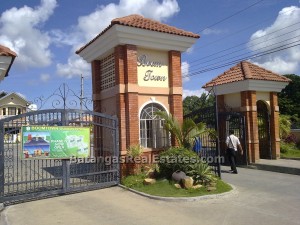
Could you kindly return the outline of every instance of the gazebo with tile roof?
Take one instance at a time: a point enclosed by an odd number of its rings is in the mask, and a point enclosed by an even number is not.
[[[203,86],[207,91],[214,87],[217,98],[219,112],[224,111],[229,107],[232,111],[241,112],[245,115],[246,123],[246,134],[248,162],[253,163],[262,158],[276,159],[280,157],[279,119],[279,111],[277,93],[281,91],[290,81],[290,79],[272,72],[247,61],[242,61],[236,65],[210,81]],[[269,123],[269,147],[262,145],[262,140],[259,134],[258,114],[260,114],[262,109],[267,112]],[[219,134],[223,136],[227,134]]]
[[[126,155],[128,146],[140,144],[144,147],[144,154],[153,155],[160,149],[165,146],[169,145],[169,135],[163,131],[163,126],[162,121],[159,121],[153,111],[162,110],[169,112],[181,121],[183,119],[182,98],[181,53],[185,51],[192,46],[199,37],[199,35],[138,15],[131,15],[112,20],[110,25],[89,42],[75,52],[92,65],[93,91],[93,99],[94,111],[117,116],[119,120],[120,148],[120,155]],[[103,143],[95,143],[95,146],[104,145]],[[175,139],[171,140],[175,145]]]

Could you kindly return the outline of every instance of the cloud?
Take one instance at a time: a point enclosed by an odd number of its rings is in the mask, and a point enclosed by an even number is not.
[[[188,62],[184,61],[183,63],[182,61],[181,67],[181,71],[183,79],[183,82],[188,82],[190,79],[189,75],[188,77],[189,73],[189,66]]]
[[[57,5],[56,0],[42,0],[40,5],[34,8],[26,6],[18,9],[14,7],[3,12],[0,17],[0,42],[4,45],[10,48],[18,54],[14,64],[15,64],[22,68],[37,67],[44,67],[50,65],[52,56],[49,48],[51,43],[51,39],[47,32],[41,31],[41,28],[53,13]]]
[[[273,48],[288,44],[300,39],[295,37],[300,35],[300,30],[296,27],[292,25],[300,21],[300,8],[295,6],[290,6],[282,9],[279,13],[276,19],[272,25],[264,29],[259,30],[252,35],[248,44],[248,48],[253,51],[259,51],[260,48],[265,48],[260,51],[272,50]],[[300,67],[300,47],[296,46],[288,49],[264,56],[257,58],[253,59],[252,62],[258,65],[277,73],[282,74],[295,73]],[[273,45],[277,43],[277,45]]]
[[[86,76],[89,74],[90,74],[90,65],[87,63],[81,58],[76,55],[73,56],[72,56],[68,59],[68,63],[66,64],[57,64],[57,71],[60,76],[65,76],[63,77],[71,78],[75,76],[83,75]]]
[[[196,96],[200,97],[203,93],[208,93],[206,90],[201,88],[202,89],[196,90],[190,90],[184,89],[183,92],[183,99],[187,97],[188,96]]]
[[[57,73],[69,77],[78,76],[87,72],[86,69],[88,65],[82,60],[80,63],[78,57],[73,56],[74,52],[80,47],[92,39],[109,25],[114,18],[126,16],[132,14],[138,14],[160,21],[164,21],[166,20],[175,14],[180,10],[176,0],[163,0],[162,2],[158,0],[145,0],[141,1],[131,0],[120,0],[119,4],[111,3],[107,5],[103,5],[99,7],[93,12],[88,15],[82,16],[78,18],[78,22],[71,33],[68,34],[58,31],[53,32],[57,44],[72,44],[72,49],[71,56],[66,64],[57,64]],[[74,69],[72,66],[79,64],[83,66],[83,71],[78,67]]]
[[[50,78],[50,75],[48,74],[42,74],[41,73],[40,78],[41,81],[46,83],[46,81],[47,83]]]

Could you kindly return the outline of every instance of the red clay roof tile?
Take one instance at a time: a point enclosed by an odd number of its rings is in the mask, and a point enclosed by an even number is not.
[[[2,45],[0,45],[0,56],[9,56],[16,57],[17,55],[17,54],[8,48]]]
[[[190,37],[195,38],[199,38],[201,37],[197,34],[187,31],[182,30],[172,26],[167,25],[151,19],[145,18],[143,16],[134,14],[135,15],[124,16],[126,17],[117,18],[111,21],[111,24],[93,39],[85,45],[78,50],[77,49],[76,54],[80,53],[80,52],[102,35],[114,25],[116,24],[126,26],[143,29],[148,30],[165,33],[176,35]]]
[[[247,61],[242,61],[222,74],[213,79],[209,82],[205,84],[202,88],[211,87],[215,85],[220,85],[239,81],[252,79],[253,80],[277,81],[280,82],[290,82],[290,79],[287,78],[283,76],[276,74],[271,71],[265,69],[249,62]]]

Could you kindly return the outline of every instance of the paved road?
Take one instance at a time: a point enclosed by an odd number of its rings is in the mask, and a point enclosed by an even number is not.
[[[223,175],[223,179],[232,184],[237,188],[238,192],[232,195],[219,199],[202,200],[194,202],[168,202],[149,199],[135,194],[118,187],[111,188],[48,199],[25,203],[12,206],[5,209],[1,216],[2,224],[19,225],[44,225],[67,224],[78,225],[103,224],[107,225],[130,224],[170,224],[174,225],[181,224],[190,224],[247,225],[271,224],[276,225],[289,224],[287,225],[300,224],[300,216],[299,212],[300,206],[300,181],[299,176],[256,170],[246,169],[240,168],[238,175],[225,173]]]

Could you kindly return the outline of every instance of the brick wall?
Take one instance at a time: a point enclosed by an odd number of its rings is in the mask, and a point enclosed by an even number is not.
[[[170,88],[175,87],[182,87],[181,63],[181,53],[177,51],[169,51],[169,86]],[[182,99],[182,95],[176,94],[178,95],[169,95],[169,101],[170,113],[180,122],[178,123],[182,123],[183,119],[183,110]],[[172,145],[177,145],[177,144],[174,137],[172,137],[171,141]]]
[[[280,146],[279,127],[279,113],[278,100],[277,93],[273,92],[270,92],[270,106],[271,110],[270,119],[270,127],[271,143],[272,159],[275,159],[280,158]]]
[[[248,151],[248,161],[252,163],[259,159],[259,149],[258,130],[257,117],[256,96],[256,91],[245,91],[241,92],[241,107],[246,119],[246,127],[247,143],[246,143]]]

